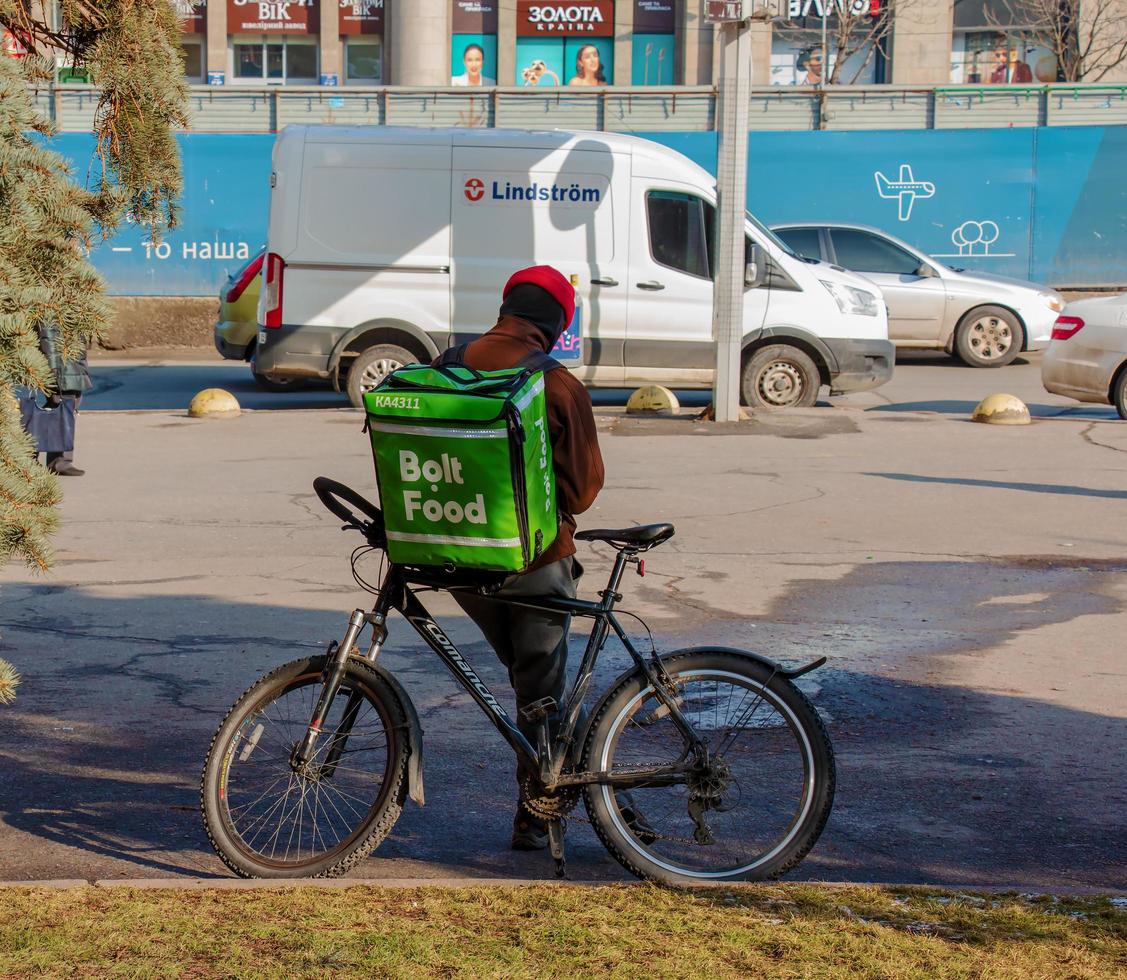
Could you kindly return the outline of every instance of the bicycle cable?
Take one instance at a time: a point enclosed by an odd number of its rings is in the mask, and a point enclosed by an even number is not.
[[[639,616],[627,610],[615,609],[615,613],[621,615],[630,617],[640,623],[643,629],[645,629],[651,648],[651,656],[657,658],[656,646],[652,632],[646,622]]]
[[[359,561],[370,552],[383,550],[369,545],[362,545],[355,548],[350,557],[351,574],[354,580],[360,588],[369,593],[376,596],[380,596],[380,589],[369,582],[358,572],[357,567]],[[382,555],[378,576],[382,582],[384,563],[387,555]]]

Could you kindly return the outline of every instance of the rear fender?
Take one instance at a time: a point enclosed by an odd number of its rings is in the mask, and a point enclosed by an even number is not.
[[[381,665],[362,659],[363,663],[379,675],[394,692],[404,709],[408,722],[407,734],[409,751],[408,766],[408,775],[409,797],[420,806],[425,805],[423,778],[422,738],[423,731],[417,711],[405,689],[394,676]]]
[[[792,680],[823,666],[828,660],[824,655],[801,666],[788,668],[767,657],[751,651],[735,648],[711,646],[686,648],[680,649],[661,656],[663,664],[673,659],[686,655],[716,653],[738,656],[756,661],[782,676]],[[576,742],[577,746],[584,746],[593,720],[599,716],[604,705],[625,681],[639,672],[636,666],[621,673],[612,683],[589,714],[583,730]]]
[[[358,347],[365,348],[385,343],[401,346],[424,361],[429,361],[438,356],[439,350],[433,339],[424,331],[414,324],[401,320],[387,319],[368,322],[355,327],[343,336],[334,347],[328,361],[329,375],[336,389],[340,391],[341,360],[346,353],[360,342]]]

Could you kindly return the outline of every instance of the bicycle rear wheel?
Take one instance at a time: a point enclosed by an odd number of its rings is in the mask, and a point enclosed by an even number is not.
[[[323,724],[313,759],[298,771],[291,764],[291,753],[306,731],[321,687],[325,656],[292,661],[260,679],[238,700],[220,726],[212,742],[202,779],[201,800],[206,831],[222,861],[243,877],[272,878],[342,875],[363,859],[387,836],[399,815],[406,796],[408,751],[404,741],[409,722],[397,696],[374,668],[350,659],[341,687]]]
[[[726,650],[695,650],[662,658],[676,690],[680,710],[709,748],[710,764],[675,784],[631,785],[626,792],[613,786],[613,773],[691,759],[690,747],[647,680],[638,673],[630,675],[603,702],[590,727],[584,750],[582,769],[611,773],[612,783],[587,786],[585,804],[597,834],[614,857],[637,876],[673,886],[723,880],[758,880],[779,876],[799,862],[816,842],[829,816],[834,795],[835,769],[831,743],[815,708],[793,683],[755,658]]]

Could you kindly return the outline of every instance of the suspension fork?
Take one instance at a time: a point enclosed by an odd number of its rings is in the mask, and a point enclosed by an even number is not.
[[[345,676],[348,660],[364,627],[370,624],[373,629],[373,639],[365,658],[374,664],[387,637],[386,618],[391,605],[390,590],[383,588],[373,612],[367,613],[361,609],[354,610],[349,619],[349,624],[342,641],[335,649],[332,661],[326,665],[323,684],[311,718],[301,742],[292,753],[291,764],[295,769],[308,765],[315,755],[317,743],[323,731],[323,725]],[[339,761],[359,712],[362,696],[357,690],[350,690],[341,723],[333,733],[329,750],[324,763],[324,775],[331,776]]]

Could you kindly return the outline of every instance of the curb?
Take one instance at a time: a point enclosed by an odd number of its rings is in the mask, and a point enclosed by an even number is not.
[[[304,889],[339,890],[353,888],[378,888],[396,890],[427,888],[451,889],[510,888],[541,886],[587,888],[637,888],[656,887],[641,881],[480,878],[358,878],[254,880],[221,877],[211,878],[186,877],[180,878],[63,879],[14,881],[0,881],[0,889],[76,889],[90,887],[109,890],[236,891],[270,891]],[[1046,896],[1127,898],[1127,890],[1076,886],[1057,889],[1034,888],[1019,885],[923,884],[918,883],[797,881],[702,883],[686,891],[764,887],[790,887],[813,886],[832,890],[874,887],[918,892],[935,891],[958,893],[999,894],[1012,893],[1029,898]]]

